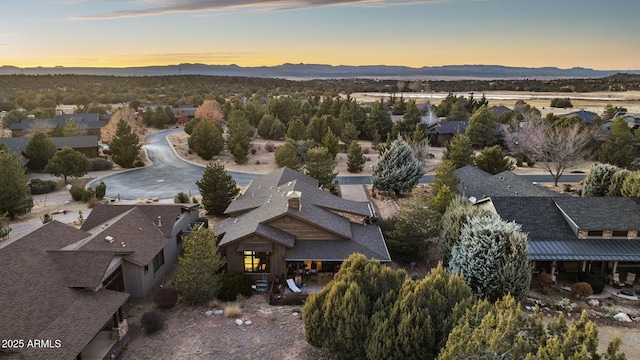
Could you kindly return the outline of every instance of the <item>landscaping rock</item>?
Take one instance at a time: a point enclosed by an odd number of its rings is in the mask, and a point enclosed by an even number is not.
[[[588,302],[589,305],[595,307],[600,305],[600,304],[599,300],[595,299],[590,299]]]
[[[240,319],[236,319],[235,322],[237,325],[243,325],[243,321]]]
[[[615,319],[622,322],[632,322],[631,318],[627,314],[623,313],[616,313],[618,314],[614,315],[614,319]]]

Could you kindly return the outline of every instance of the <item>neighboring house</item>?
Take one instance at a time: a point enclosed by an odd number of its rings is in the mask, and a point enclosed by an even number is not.
[[[458,134],[465,134],[466,129],[468,125],[468,121],[439,121],[437,124],[430,126],[427,132],[428,135],[435,136],[435,140],[437,144],[440,144],[440,146],[445,146],[448,141],[454,136]]]
[[[459,179],[458,192],[468,198],[472,197],[479,200],[489,197],[547,197],[570,196],[566,194],[560,194],[537,184],[528,181],[524,178],[514,174],[510,171],[506,171],[493,175],[468,164],[467,166],[454,170]]]
[[[66,146],[82,153],[88,158],[94,158],[99,156],[99,148],[98,144],[99,140],[98,136],[92,135],[86,135],[88,136],[64,137],[52,137],[50,138],[58,150],[59,150]],[[26,149],[31,137],[13,137],[9,138],[0,138],[0,142],[2,142],[20,159],[25,163],[29,161],[24,156]]]
[[[130,295],[113,288],[117,285],[108,275],[117,256],[114,252],[102,251],[75,251],[66,249],[91,234],[54,220],[22,238],[0,249],[0,276],[3,284],[0,293],[0,338],[3,342],[0,346],[0,358],[51,359],[68,359],[81,358],[84,350],[86,358],[87,345],[99,334],[103,334],[109,340],[113,331],[119,337],[127,330],[121,309]],[[5,340],[12,341],[15,347],[6,349]],[[28,341],[41,342],[36,346],[29,346]]]
[[[564,118],[570,118],[575,116],[579,118],[583,123],[589,125],[593,124],[594,120],[598,119],[601,117],[597,114],[589,111],[582,110],[574,112],[570,113],[569,113],[562,116]]]
[[[511,112],[512,111],[509,107],[502,105],[495,105],[497,106],[492,106],[487,110],[490,112],[497,118],[501,116],[503,114],[507,112]]]
[[[110,119],[111,115],[92,113],[90,114],[67,114],[57,115],[50,119],[23,119],[21,122],[10,125],[9,129],[11,130],[14,137],[22,136],[26,133],[29,133],[34,125],[39,127],[45,125],[52,130],[57,127],[62,128],[65,126],[68,120],[75,121],[78,126],[78,128],[84,131],[86,135],[100,135],[100,129],[106,125]]]
[[[566,271],[575,271],[579,269],[611,274],[621,270],[632,270],[640,265],[640,206],[638,199],[622,197],[564,197],[490,197],[490,204],[498,215],[506,221],[514,221],[522,226],[522,231],[528,233],[529,256],[537,269],[544,268],[552,273],[559,268]]]
[[[156,204],[144,205],[104,205],[100,204],[95,207],[80,228],[94,235],[78,246],[77,250],[86,251],[106,251],[115,252],[119,257],[122,268],[123,282],[123,290],[135,297],[145,297],[166,272],[170,264],[174,262],[182,248],[182,235],[189,232],[192,226],[197,222],[199,205],[188,207],[173,204],[167,205]]]
[[[382,232],[378,226],[374,224],[375,214],[370,203],[343,199],[318,188],[317,180],[287,168],[282,168],[271,173],[254,179],[244,193],[230,204],[225,212],[229,217],[218,224],[214,232],[219,235],[218,247],[227,260],[227,270],[231,272],[244,272],[256,278],[270,278],[283,275],[291,276],[304,270],[320,273],[333,273],[337,271],[341,263],[353,253],[363,253],[367,258],[387,262],[391,261]]]

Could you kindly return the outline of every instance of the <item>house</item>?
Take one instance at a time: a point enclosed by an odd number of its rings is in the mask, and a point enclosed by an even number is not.
[[[565,118],[578,117],[584,124],[589,125],[593,124],[594,120],[599,119],[601,119],[599,115],[593,112],[582,110],[574,112],[573,112],[566,114],[561,117]]]
[[[115,284],[108,275],[116,256],[114,252],[70,251],[65,249],[91,234],[56,221],[52,221],[22,238],[0,249],[0,276],[4,284],[0,295],[0,339],[12,340],[13,346],[3,342],[0,346],[0,359],[4,356],[29,359],[81,359],[84,352],[87,357],[88,346],[96,336],[106,333],[106,339],[121,337],[126,330],[126,324],[122,312],[122,307],[130,295],[113,288]]]
[[[99,140],[98,136],[92,135],[88,135],[86,136],[64,137],[52,137],[50,138],[58,150],[59,150],[66,146],[82,153],[88,158],[94,158],[99,156],[99,148],[98,144]],[[28,144],[32,137],[12,137],[10,138],[0,138],[0,142],[2,142],[25,164],[29,161],[24,156]]]
[[[514,174],[510,171],[505,171],[495,175],[490,174],[471,165],[467,165],[454,171],[460,180],[458,187],[458,192],[468,198],[472,197],[479,200],[490,197],[547,197],[570,196],[566,194],[560,194],[537,184],[528,181],[524,178]]]
[[[244,272],[258,279],[284,275],[291,276],[302,271],[320,275],[332,274],[338,270],[341,263],[353,253],[362,253],[368,258],[386,262],[391,261],[380,227],[374,224],[375,214],[370,203],[346,200],[319,189],[317,180],[287,168],[282,168],[254,179],[244,193],[231,203],[224,213],[229,216],[215,227],[215,233],[219,235],[218,245],[222,254],[227,257],[227,270],[233,272]]]
[[[468,121],[448,121],[440,121],[436,124],[429,127],[426,134],[435,137],[435,143],[443,146],[454,136],[458,134],[464,134],[468,125]]]
[[[182,236],[190,231],[191,227],[198,221],[199,204],[189,207],[171,204],[123,205],[108,205],[100,204],[95,207],[82,225],[81,229],[93,235],[80,244],[76,244],[76,250],[83,251],[99,251],[114,252],[118,257],[117,261],[122,270],[123,290],[135,297],[145,297],[163,276],[182,250]]]
[[[522,226],[522,231],[528,233],[529,256],[534,263],[536,269],[544,268],[552,273],[559,269],[570,272],[581,270],[601,273],[605,277],[621,270],[626,271],[632,270],[640,265],[640,204],[638,199],[622,197],[579,197],[564,196],[556,197],[490,197],[490,205],[503,220],[516,222]]]
[[[67,121],[73,121],[77,124],[78,128],[85,131],[87,135],[100,135],[100,129],[106,125],[110,119],[112,115],[107,115],[95,113],[89,114],[65,114],[57,115],[50,119],[24,119],[18,123],[11,124],[9,128],[11,130],[14,137],[19,137],[27,133],[31,132],[34,126],[45,126],[48,128],[53,129],[57,127],[62,128],[66,125]]]

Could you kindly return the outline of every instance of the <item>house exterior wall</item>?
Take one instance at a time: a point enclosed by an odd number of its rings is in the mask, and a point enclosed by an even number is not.
[[[129,293],[133,297],[141,298],[145,296],[144,285],[144,268],[141,267],[128,261],[123,261],[123,277],[125,289],[125,292]]]
[[[285,215],[267,223],[267,225],[271,226],[289,233],[296,237],[296,239],[311,240],[336,240],[341,239],[336,235],[324,230],[314,225],[299,220],[288,215]]]
[[[237,250],[239,243],[233,243],[222,248],[221,253],[226,256],[227,262],[227,272],[240,272],[244,273],[244,261],[243,252]],[[273,250],[271,253],[269,258],[270,262],[270,274],[277,275],[286,274],[286,264],[285,257],[287,248],[284,246],[279,244],[273,243]],[[265,273],[245,273],[257,278],[262,278]]]

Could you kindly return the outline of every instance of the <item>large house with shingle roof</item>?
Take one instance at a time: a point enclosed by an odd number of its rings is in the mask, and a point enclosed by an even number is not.
[[[391,261],[382,232],[378,226],[372,223],[376,215],[370,203],[346,200],[319,189],[317,180],[287,168],[283,168],[254,179],[244,193],[230,204],[224,213],[229,217],[216,226],[215,232],[219,237],[218,246],[227,259],[227,270],[247,273],[256,277],[278,276],[306,269],[329,273],[336,272],[341,263],[353,253],[362,253],[368,258],[386,262]]]
[[[99,204],[92,211],[80,229],[55,221],[46,224],[29,234],[0,249],[0,277],[4,284],[0,296],[0,339],[40,339],[53,341],[51,348],[30,348],[0,349],[0,359],[3,352],[11,352],[28,359],[69,359],[87,357],[88,345],[96,336],[106,333],[106,339],[121,337],[126,331],[127,326],[122,313],[122,306],[130,296],[144,297],[166,272],[181,250],[182,235],[188,232],[198,220],[198,205],[187,207],[180,205],[107,205]]]
[[[67,123],[67,121],[74,121],[80,129],[84,131],[88,135],[100,135],[100,129],[106,125],[110,119],[111,115],[100,114],[96,113],[89,113],[87,114],[65,114],[57,115],[50,119],[24,119],[18,123],[11,124],[9,128],[11,130],[14,137],[18,137],[30,132],[31,132],[34,126],[40,126],[44,125],[51,129],[58,128],[63,128]]]

